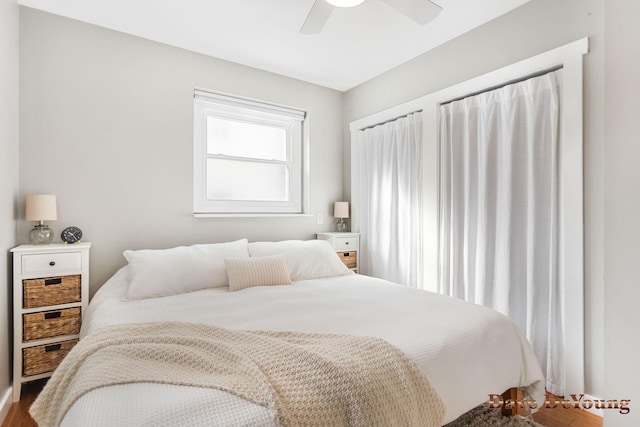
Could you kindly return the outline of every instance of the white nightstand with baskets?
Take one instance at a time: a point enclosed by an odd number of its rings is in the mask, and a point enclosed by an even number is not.
[[[347,232],[323,232],[321,233],[317,233],[317,239],[326,240],[331,244],[344,264],[352,270],[357,273],[359,272],[359,233]]]
[[[71,245],[58,244],[40,245],[22,245],[12,249],[13,257],[13,313],[14,319],[13,402],[19,401],[22,383],[48,377],[71,349],[78,341],[82,319],[88,302],[89,290],[89,251],[91,244],[83,242]]]

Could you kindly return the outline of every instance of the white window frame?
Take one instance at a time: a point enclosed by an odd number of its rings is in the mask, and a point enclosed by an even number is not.
[[[306,164],[304,157],[303,123],[307,114],[303,111],[252,100],[195,90],[194,95],[193,190],[193,211],[195,216],[270,215],[294,215],[303,213],[303,193]],[[287,165],[289,171],[288,182],[288,201],[211,200],[207,198],[206,171],[206,163],[208,159],[234,158],[207,153],[207,118],[212,116],[249,123],[262,124],[282,128],[286,131],[287,161],[256,160],[257,163],[265,164],[274,163]]]

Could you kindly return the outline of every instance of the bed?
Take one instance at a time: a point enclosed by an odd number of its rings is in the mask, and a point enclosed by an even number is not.
[[[80,344],[98,331],[119,325],[175,322],[210,325],[236,331],[292,331],[315,334],[340,334],[359,337],[377,337],[387,342],[407,356],[424,374],[446,406],[441,424],[447,423],[488,400],[489,394],[501,394],[511,388],[520,387],[527,398],[542,402],[544,398],[544,377],[529,344],[512,322],[495,311],[452,298],[353,273],[342,264],[326,241],[248,242],[244,240],[225,244],[197,245],[161,251],[125,251],[128,263],[100,288],[92,300],[83,321]],[[207,388],[143,382],[96,388],[75,400],[62,419],[62,426],[167,425],[218,425],[279,425],[274,412],[226,391]],[[285,276],[291,283],[262,285],[264,265],[247,275],[247,266],[263,260],[274,265],[269,274]],[[212,284],[213,275],[220,280]]]

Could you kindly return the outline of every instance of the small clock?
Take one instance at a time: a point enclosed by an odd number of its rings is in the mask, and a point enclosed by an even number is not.
[[[72,244],[80,241],[82,237],[82,231],[78,227],[72,226],[64,229],[61,234],[61,238],[65,244]]]

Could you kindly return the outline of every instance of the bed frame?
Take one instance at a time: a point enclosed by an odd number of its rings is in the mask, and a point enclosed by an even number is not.
[[[502,398],[503,402],[511,401],[512,402],[522,402],[525,404],[522,390],[519,388],[510,388],[502,394]],[[528,415],[527,409],[522,405],[518,404],[514,404],[509,407],[503,404],[501,410],[504,416]]]

